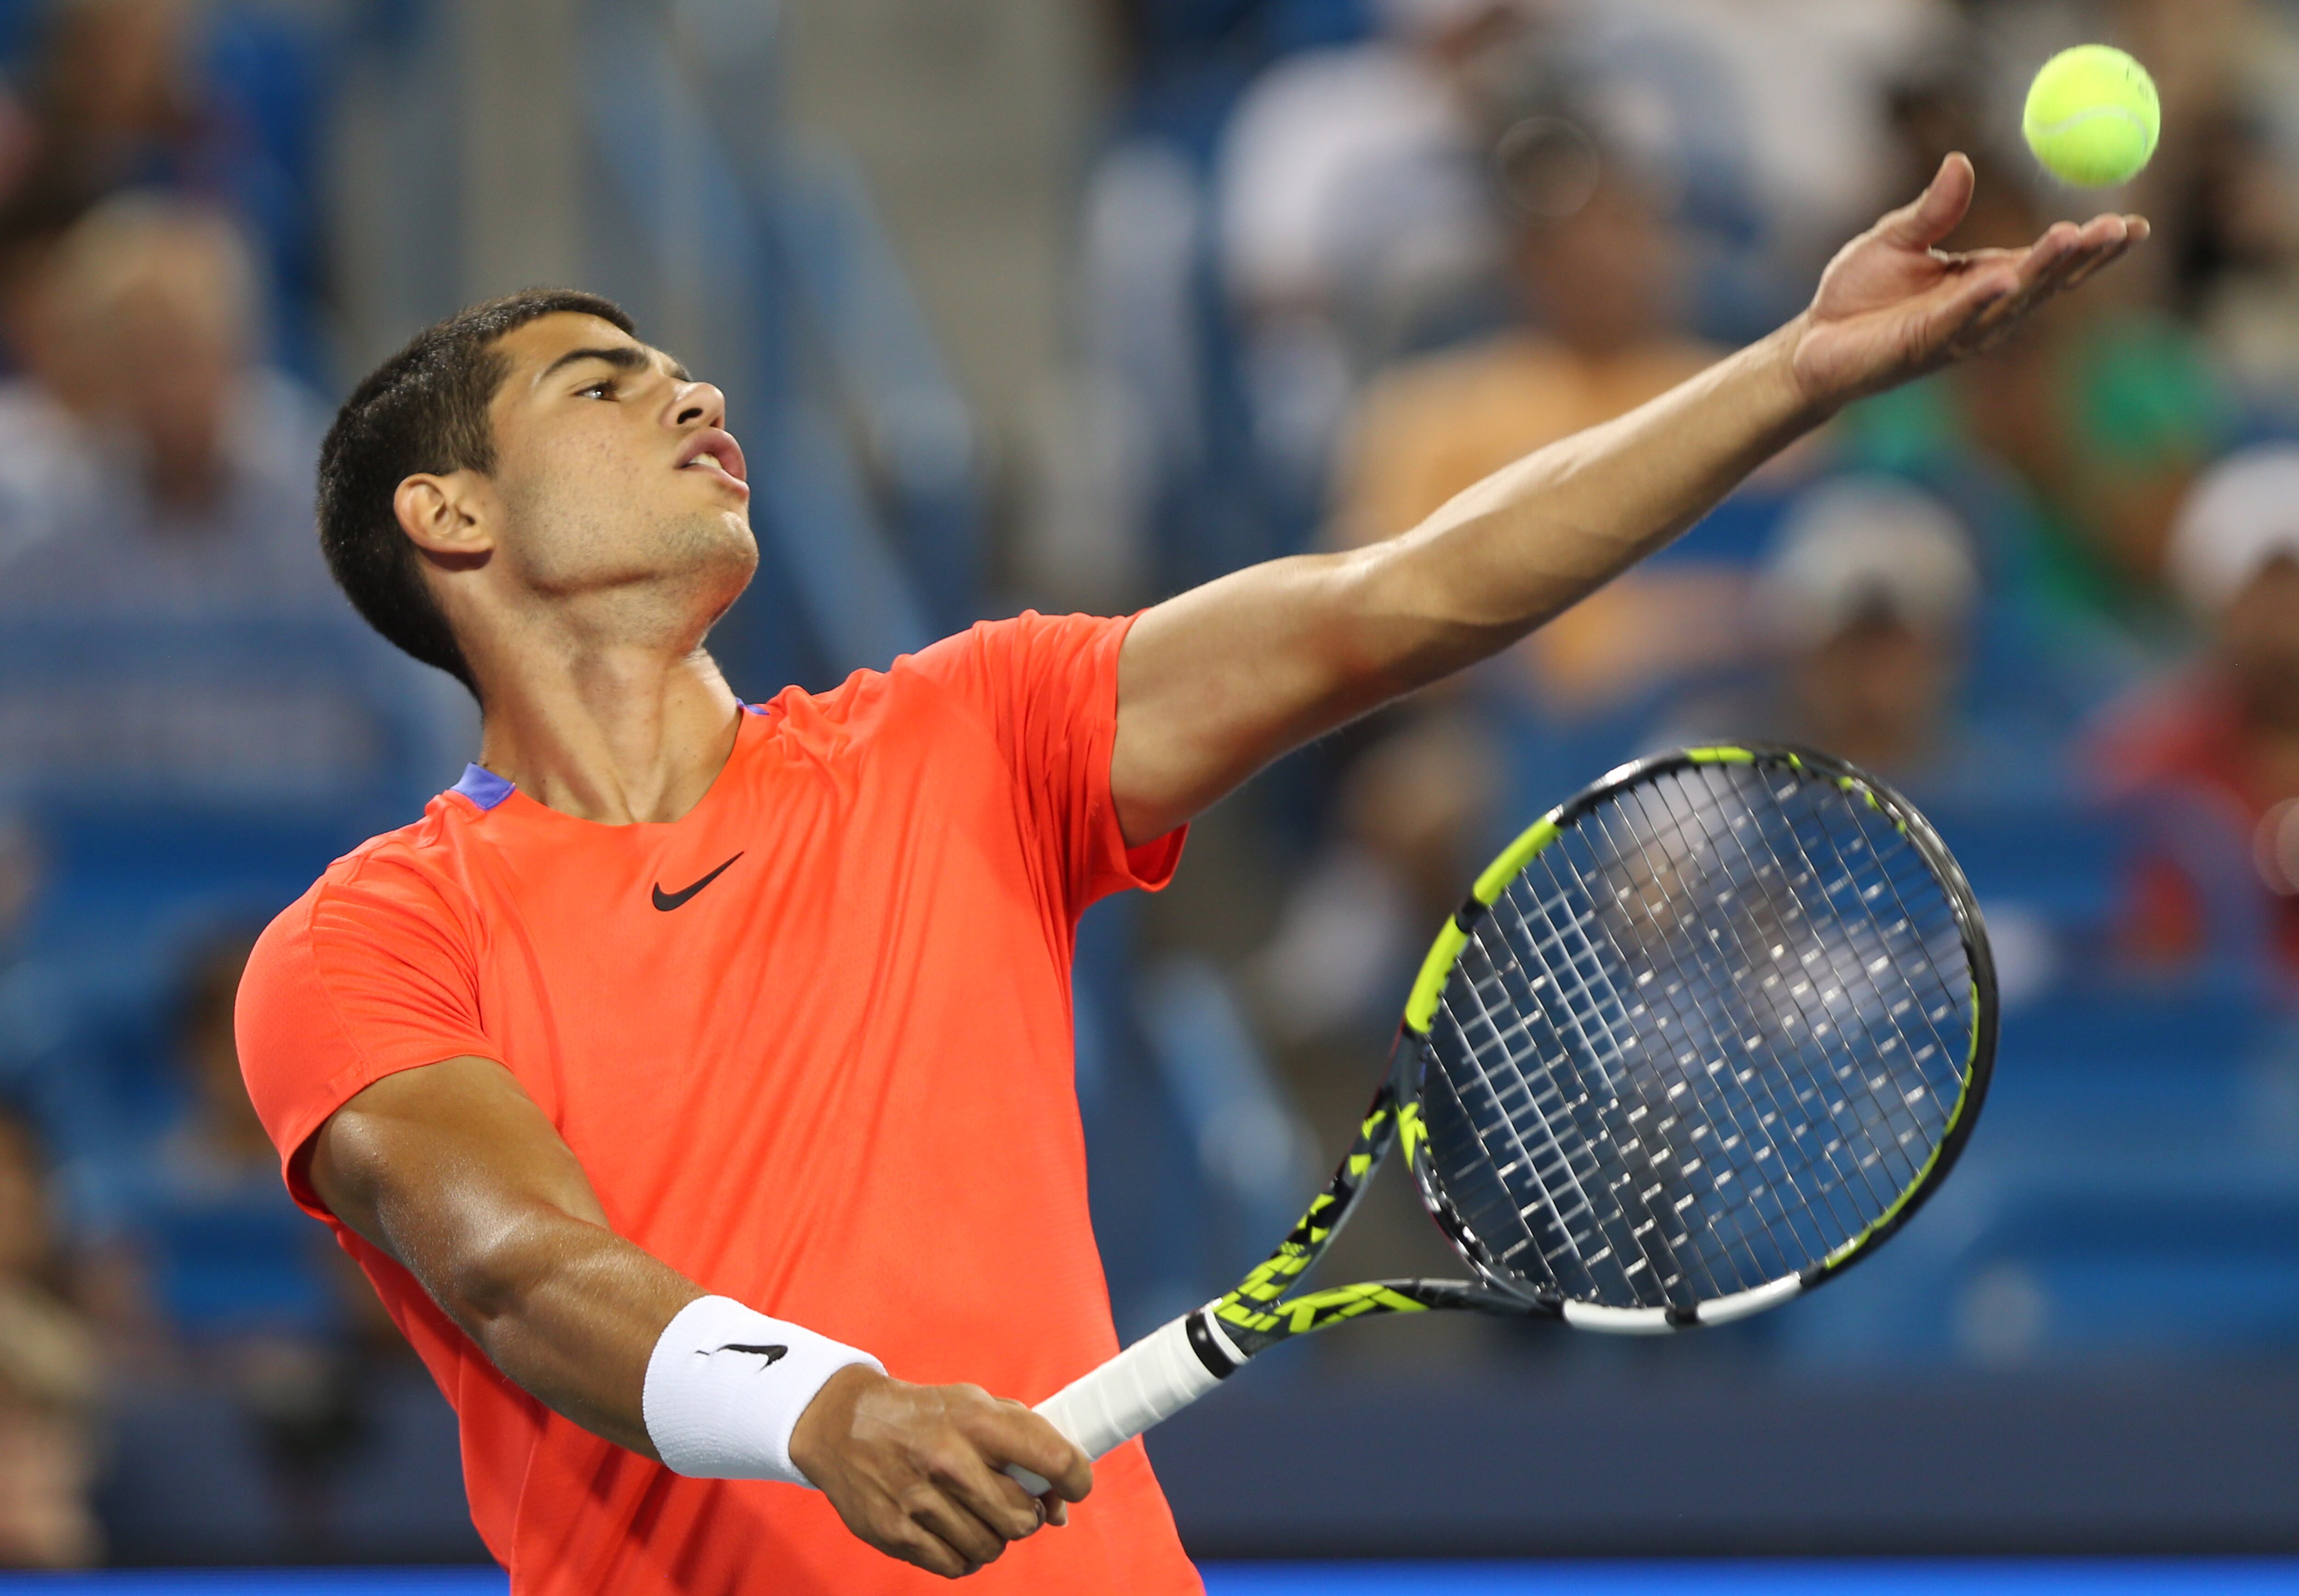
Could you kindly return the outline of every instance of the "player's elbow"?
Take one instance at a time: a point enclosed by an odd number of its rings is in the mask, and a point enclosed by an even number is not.
[[[1356,552],[1335,575],[1345,597],[1339,608],[1351,622],[1343,633],[1349,644],[1349,671],[1374,697],[1384,699],[1412,691],[1505,646],[1515,633],[1489,614],[1490,597],[1470,592],[1455,562],[1424,536],[1410,535]]]
[[[484,1348],[502,1327],[524,1318],[535,1294],[548,1283],[555,1258],[566,1250],[557,1233],[564,1226],[578,1222],[561,1213],[522,1210],[478,1217],[461,1228],[426,1283],[446,1312]]]

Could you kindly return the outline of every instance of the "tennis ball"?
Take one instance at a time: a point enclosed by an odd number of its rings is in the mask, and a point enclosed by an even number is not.
[[[2085,45],[2062,51],[2045,64],[2031,85],[2025,104],[2023,129],[2028,144],[2046,168],[2069,184],[2081,187],[2107,187],[2127,181],[2146,165],[2156,146],[2161,128],[2157,90],[2146,70],[2129,54],[2104,45]]]

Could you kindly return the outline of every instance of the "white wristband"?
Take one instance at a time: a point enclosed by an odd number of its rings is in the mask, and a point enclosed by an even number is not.
[[[644,1427],[666,1467],[691,1477],[774,1480],[811,1485],[789,1458],[790,1439],[799,1418],[831,1374],[859,1362],[884,1373],[876,1358],[797,1326],[762,1315],[726,1296],[703,1296],[688,1304],[666,1326],[650,1358],[642,1393]]]

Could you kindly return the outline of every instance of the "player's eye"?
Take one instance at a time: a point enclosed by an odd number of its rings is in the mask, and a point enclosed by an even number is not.
[[[601,379],[577,391],[577,397],[595,397],[602,399],[612,399],[617,392],[616,379],[610,377]]]

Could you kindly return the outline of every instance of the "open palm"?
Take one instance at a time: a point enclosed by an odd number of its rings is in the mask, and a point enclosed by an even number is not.
[[[1794,328],[1793,370],[1807,399],[1829,408],[1928,372],[1996,343],[2039,304],[2081,282],[2149,235],[2144,218],[2104,214],[2082,225],[2056,222],[2027,249],[1947,253],[1934,247],[1964,218],[1977,181],[1970,160],[1959,153],[1948,156],[1923,194],[1845,246],[1826,269],[1813,303]]]

